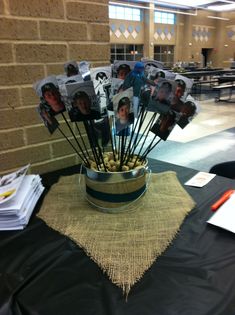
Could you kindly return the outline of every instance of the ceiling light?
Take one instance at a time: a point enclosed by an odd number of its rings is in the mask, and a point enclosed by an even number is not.
[[[178,5],[185,5],[185,0],[159,0],[158,3],[166,3]],[[193,2],[193,6],[205,5],[206,4],[216,2],[213,0],[194,0]],[[191,5],[186,5],[189,6]]]
[[[157,11],[172,13],[181,14],[186,15],[197,16],[197,10],[196,8],[194,13],[181,11],[169,9],[163,9],[159,7],[158,7],[154,10]]]
[[[222,5],[208,6],[207,9],[210,10],[221,12],[222,11],[227,11],[234,10],[235,8],[235,4],[233,3],[234,4]]]
[[[207,18],[217,19],[227,21],[231,20],[228,18],[226,18],[214,16],[207,16]]]

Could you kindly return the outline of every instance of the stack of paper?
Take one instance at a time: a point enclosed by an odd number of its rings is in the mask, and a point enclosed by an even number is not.
[[[31,215],[34,209],[36,204],[44,189],[43,185],[41,183],[41,178],[37,175],[25,175],[27,171],[29,166],[26,166],[18,171],[4,176],[0,178],[0,230],[14,230],[23,229],[28,223]]]

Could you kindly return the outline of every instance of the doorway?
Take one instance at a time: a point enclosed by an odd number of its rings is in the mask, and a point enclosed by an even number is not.
[[[203,48],[201,49],[202,61],[202,67],[204,68],[208,66],[210,61],[211,61],[210,58],[211,54],[213,50],[212,48]]]

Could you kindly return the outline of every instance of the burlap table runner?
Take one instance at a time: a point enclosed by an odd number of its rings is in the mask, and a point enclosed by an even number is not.
[[[38,216],[46,222],[52,228],[69,237],[82,247],[89,256],[93,260],[99,265],[102,270],[106,272],[113,283],[122,288],[127,295],[132,285],[142,277],[144,273],[163,252],[172,241],[179,230],[182,223],[186,215],[194,206],[194,202],[181,185],[178,180],[174,172],[166,172],[158,174],[152,174],[151,182],[145,195],[134,204],[126,211],[116,214],[103,213],[90,206],[79,188],[78,180],[80,175],[75,175],[61,178],[58,183],[53,186],[46,197],[44,201]]]

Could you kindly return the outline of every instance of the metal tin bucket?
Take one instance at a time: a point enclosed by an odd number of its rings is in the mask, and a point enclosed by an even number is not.
[[[143,166],[132,170],[121,172],[106,172],[98,171],[84,167],[85,171],[85,175],[86,197],[89,202],[101,210],[106,212],[115,213],[121,210],[126,209],[128,205],[142,196],[146,190],[148,182],[147,178],[147,174],[151,174],[147,166],[147,162]]]

